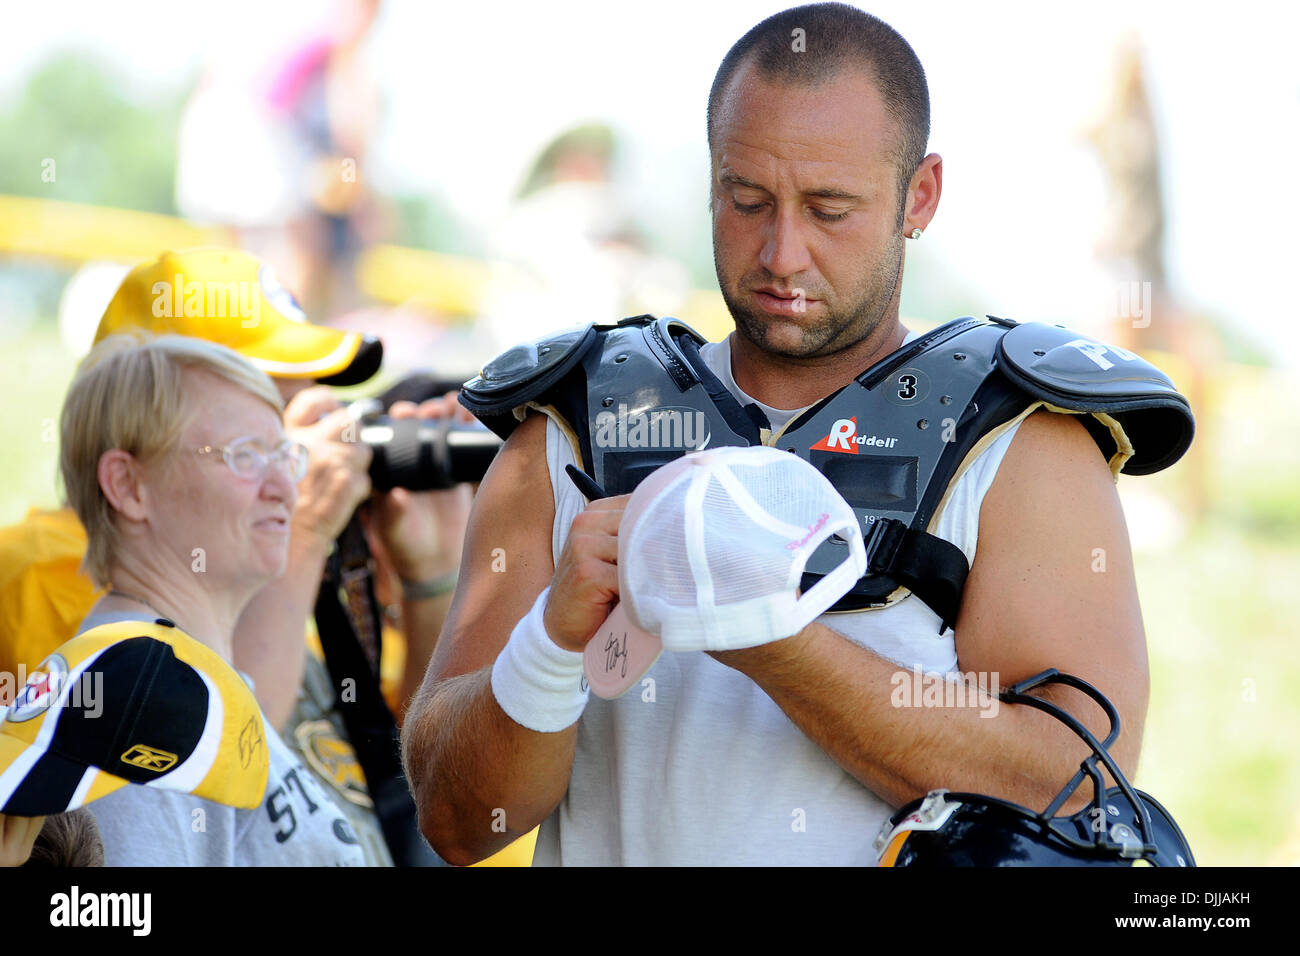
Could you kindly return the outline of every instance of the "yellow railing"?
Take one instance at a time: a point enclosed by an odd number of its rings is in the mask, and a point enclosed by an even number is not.
[[[107,260],[130,264],[153,258],[163,250],[235,243],[235,234],[223,228],[199,226],[177,217],[56,200],[0,195],[0,254],[45,258],[70,263]],[[450,319],[471,319],[479,315],[490,274],[490,264],[479,259],[382,243],[368,248],[359,257],[356,269],[356,285],[366,296],[379,303],[416,305]],[[721,296],[714,290],[693,290],[680,316],[712,341],[723,338],[733,325]]]

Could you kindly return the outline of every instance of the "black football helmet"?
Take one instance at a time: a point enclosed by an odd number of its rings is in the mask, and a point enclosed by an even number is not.
[[[1129,866],[1143,862],[1155,866],[1196,866],[1184,835],[1167,811],[1153,797],[1132,787],[1111,758],[1108,750],[1120,733],[1120,717],[1109,700],[1094,687],[1079,678],[1050,669],[999,693],[1000,700],[1030,706],[1054,716],[1090,745],[1093,753],[1041,814],[1011,802],[984,795],[935,790],[901,808],[886,821],[875,841],[878,865],[895,867],[1088,866]],[[1076,719],[1052,702],[1027,695],[1027,691],[1053,682],[1077,688],[1098,703],[1110,719],[1110,732],[1102,744]],[[1091,805],[1071,816],[1054,816],[1088,776],[1092,780],[1094,797]],[[1098,762],[1104,765],[1118,785],[1106,790]]]

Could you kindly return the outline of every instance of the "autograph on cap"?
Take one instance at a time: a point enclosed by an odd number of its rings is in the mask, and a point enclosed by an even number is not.
[[[260,751],[264,745],[261,722],[256,716],[251,716],[239,734],[239,755],[242,768],[247,768]]]
[[[627,647],[628,636],[625,630],[621,639],[613,632],[608,636],[605,646],[606,659],[605,664],[605,674],[612,672],[619,664],[619,659],[622,659],[620,677],[626,677],[628,656]]]

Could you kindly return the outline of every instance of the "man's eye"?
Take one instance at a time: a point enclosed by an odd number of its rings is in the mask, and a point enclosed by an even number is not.
[[[733,206],[736,211],[746,215],[756,213],[763,207],[764,203],[761,202],[753,204],[744,204],[733,198]]]
[[[836,214],[829,213],[816,209],[811,210],[816,219],[825,222],[836,222],[844,220],[849,215],[849,211]]]

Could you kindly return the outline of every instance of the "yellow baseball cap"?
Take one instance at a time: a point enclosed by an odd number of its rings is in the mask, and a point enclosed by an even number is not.
[[[382,360],[382,344],[377,337],[311,324],[290,292],[279,281],[268,264],[247,253],[227,248],[203,248],[161,254],[157,259],[138,265],[125,277],[101,318],[94,342],[118,332],[137,329],[190,336],[224,345],[242,354],[270,376],[278,378],[311,379],[334,385],[353,385],[365,381],[378,370]]]

